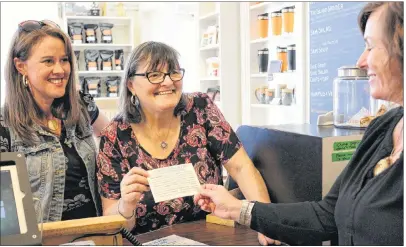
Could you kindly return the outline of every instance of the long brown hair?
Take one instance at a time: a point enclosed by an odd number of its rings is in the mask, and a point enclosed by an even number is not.
[[[361,30],[362,34],[364,34],[367,22],[371,14],[384,5],[386,8],[383,16],[380,21],[383,21],[383,28],[384,36],[383,40],[386,48],[390,57],[395,59],[399,64],[401,73],[403,78],[404,69],[403,67],[404,37],[404,22],[403,24],[404,16],[404,2],[370,2],[364,6],[360,13],[358,17],[358,24]],[[388,66],[393,66],[389,62]]]
[[[33,125],[35,123],[39,124],[45,115],[35,101],[29,88],[24,85],[23,77],[18,71],[14,63],[14,58],[18,58],[22,61],[26,61],[31,55],[32,48],[48,36],[60,39],[65,44],[65,51],[70,63],[71,73],[67,83],[65,95],[54,100],[51,106],[51,111],[54,116],[60,119],[65,119],[65,125],[68,127],[77,124],[85,124],[86,119],[80,118],[80,114],[83,109],[79,100],[79,95],[76,89],[76,67],[73,59],[74,55],[69,37],[60,29],[56,27],[45,25],[40,29],[29,32],[17,30],[13,37],[9,51],[5,68],[6,95],[4,109],[4,116],[5,124],[10,128],[15,131],[25,144],[30,145],[38,144],[39,140],[36,134]]]

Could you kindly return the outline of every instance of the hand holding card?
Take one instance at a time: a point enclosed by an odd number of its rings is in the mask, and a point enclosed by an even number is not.
[[[190,162],[189,164],[185,164],[156,169],[148,171],[149,175],[148,180],[154,199],[155,203],[170,200],[181,197],[190,196],[197,194],[200,188],[200,184],[193,166]]]
[[[121,197],[122,203],[120,210],[123,214],[126,212],[133,212],[135,209],[137,204],[140,200],[143,193],[150,190],[149,183],[147,179],[149,175],[148,172],[141,168],[137,167],[133,167],[123,178],[120,184]],[[130,214],[125,214],[128,215]]]

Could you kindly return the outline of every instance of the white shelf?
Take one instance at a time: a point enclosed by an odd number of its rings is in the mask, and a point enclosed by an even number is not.
[[[200,81],[219,81],[220,79],[220,77],[204,77],[206,78],[201,78]]]
[[[95,102],[100,101],[117,101],[118,99],[118,97],[96,97],[94,98]]]
[[[251,74],[251,77],[256,78],[265,78],[269,75],[266,73],[254,73],[256,74]]]
[[[94,20],[107,21],[111,20],[126,21],[130,21],[131,19],[130,17],[126,17],[108,16],[66,16],[66,19],[69,20]]]
[[[264,3],[257,4],[250,6],[250,10],[261,9],[266,7],[271,3],[269,2],[262,2]]]
[[[124,26],[129,25],[130,21],[131,23],[131,18],[129,17],[125,17],[105,16],[66,16],[66,20],[68,23],[71,22],[79,21],[85,23],[83,24],[97,23],[101,23],[105,22],[113,24],[115,26]]]
[[[256,108],[260,108],[277,109],[295,109],[295,105],[286,106],[284,105],[279,105],[263,104],[251,104],[251,107]]]
[[[66,19],[71,20],[71,19],[90,20],[125,20],[130,21],[131,19],[130,17],[126,17],[108,16],[66,16]]]
[[[199,18],[200,21],[213,21],[217,19],[219,15],[219,12],[215,11],[204,15],[200,17]]]
[[[124,70],[117,70],[105,71],[100,70],[96,71],[78,71],[78,74],[81,75],[107,75],[105,76],[112,75],[122,75],[124,72]]]
[[[131,49],[132,45],[130,44],[107,44],[102,43],[92,44],[84,43],[86,44],[72,44],[73,49],[117,49],[124,48]]]
[[[214,44],[216,45],[210,45],[203,47],[200,48],[200,51],[217,50],[219,49],[219,44]]]
[[[251,44],[255,44],[268,42],[269,40],[268,36],[267,38],[261,38],[253,40],[250,41]]]
[[[264,2],[253,5],[249,2],[240,2],[240,9],[241,55],[241,71],[242,87],[241,91],[242,105],[242,124],[247,125],[266,125],[296,123],[305,123],[306,119],[306,109],[308,105],[306,101],[307,79],[307,44],[306,42],[308,33],[306,30],[306,23],[308,23],[308,8],[307,3],[297,2]],[[275,51],[276,46],[287,46],[292,44],[296,44],[296,65],[297,71],[294,73],[274,73],[273,77],[273,81],[268,82],[268,73],[258,73],[258,67],[257,50],[266,47],[270,50],[270,59],[275,59],[276,56]],[[279,36],[273,36],[271,32],[264,38],[260,38],[256,26],[258,14],[269,13],[281,9],[288,6],[295,6],[294,19],[294,34],[283,34]],[[272,87],[278,84],[287,84],[289,88],[295,88],[295,96],[296,104],[288,106],[281,105],[261,104],[255,99],[254,90],[261,84],[267,84]],[[270,22],[269,31],[273,30]]]
[[[240,47],[238,40],[240,38],[239,25],[235,25],[240,21],[239,17],[240,11],[239,7],[240,3],[236,2],[196,2],[197,12],[196,24],[197,35],[196,42],[197,62],[198,78],[195,82],[199,83],[198,87],[200,92],[207,92],[208,89],[213,87],[220,88],[220,92],[221,102],[216,103],[226,119],[234,129],[241,124],[241,98],[237,96],[240,95],[241,87],[240,61],[239,57]],[[200,43],[204,33],[206,33],[208,26],[217,25],[219,31],[217,37],[218,44],[200,47]],[[217,57],[219,64],[219,74],[215,77],[207,75],[208,68],[207,57]]]

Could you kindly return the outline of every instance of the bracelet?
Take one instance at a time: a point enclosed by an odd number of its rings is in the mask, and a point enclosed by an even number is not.
[[[242,202],[242,206],[240,212],[240,214],[238,222],[239,224],[247,226],[250,226],[251,222],[251,218],[252,218],[251,214],[253,206],[254,206],[254,202],[246,201],[248,200],[243,200]]]
[[[129,220],[133,218],[135,214],[135,210],[133,210],[133,212],[131,216],[129,217],[124,216],[121,212],[120,213],[119,207],[121,200],[121,198],[120,198],[117,205],[117,210],[120,215],[127,220]]]

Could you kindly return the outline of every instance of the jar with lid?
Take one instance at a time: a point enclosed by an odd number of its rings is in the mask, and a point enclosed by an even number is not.
[[[294,12],[295,6],[288,6],[290,7],[286,7],[281,10],[282,14],[283,22],[283,29],[285,33],[293,33],[294,29]]]
[[[259,38],[264,38],[268,37],[268,30],[269,20],[268,13],[264,13],[257,16],[257,22],[258,34]]]
[[[290,45],[288,45],[287,50],[288,64],[287,68],[288,72],[292,72],[296,71],[296,45],[294,44]]]
[[[278,60],[282,61],[281,72],[285,72],[287,71],[288,61],[287,53],[287,49],[286,47],[282,47],[278,46],[277,49],[277,56]]]
[[[370,95],[370,87],[368,82],[367,71],[354,66],[343,66],[338,69],[338,77],[334,78],[333,89],[333,103],[334,125],[340,128],[348,128],[361,129],[367,127],[372,119],[371,106],[373,99]]]
[[[258,50],[258,59],[259,73],[266,73],[267,71],[269,55],[269,50],[267,48],[263,48],[265,49]]]
[[[284,88],[283,90],[282,88],[282,105],[288,106],[292,104],[293,100],[293,89]]]
[[[281,35],[282,31],[282,12],[280,11],[276,11],[271,13],[272,32],[272,35],[275,36]]]
[[[286,88],[287,88],[287,84],[277,84],[275,93],[275,97],[278,98],[282,98],[282,90]]]

